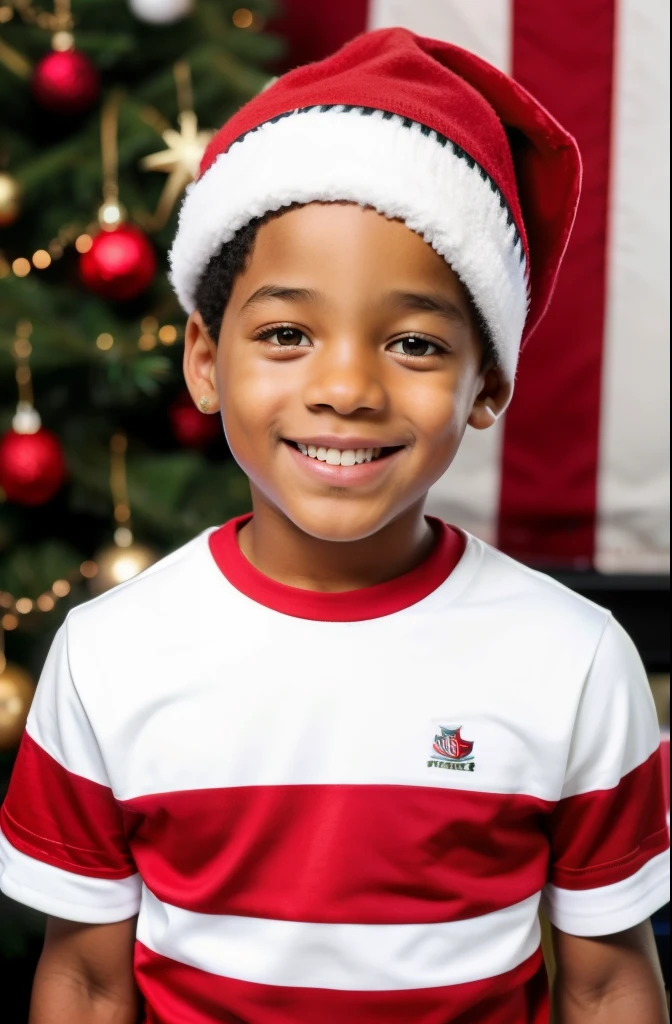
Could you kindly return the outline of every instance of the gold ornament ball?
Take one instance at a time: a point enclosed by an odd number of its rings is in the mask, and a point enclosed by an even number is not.
[[[130,579],[156,562],[159,556],[154,550],[147,546],[134,542],[127,546],[121,547],[116,544],[112,544],[102,549],[94,558],[99,568],[96,576],[90,580],[90,591],[95,595],[101,594]]]
[[[0,172],[0,227],[6,227],[14,223],[19,217],[21,210],[21,199],[22,191],[18,182],[9,174],[5,172]]]
[[[31,677],[25,670],[11,663],[6,663],[4,670],[0,675],[0,750],[7,751],[17,747],[22,735],[35,690],[35,686]]]

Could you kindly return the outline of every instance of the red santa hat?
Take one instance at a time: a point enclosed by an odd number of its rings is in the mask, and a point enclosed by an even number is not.
[[[545,313],[573,224],[580,190],[581,162],[575,141],[527,91],[505,74],[461,48],[395,28],[360,35],[325,60],[290,71],[240,109],[213,138],[203,158],[199,176],[189,188],[181,209],[178,230],[170,256],[172,282],[186,312],[194,310],[197,285],[211,257],[249,221],[289,204],[346,200],[374,208],[387,217],[400,219],[443,256],[467,288],[488,329],[504,374],[513,381],[519,350]]]

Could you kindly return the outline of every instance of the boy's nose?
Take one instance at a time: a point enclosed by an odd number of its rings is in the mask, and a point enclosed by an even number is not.
[[[328,407],[343,416],[350,415],[358,411],[380,412],[384,410],[388,400],[381,378],[380,369],[373,354],[364,352],[362,344],[347,342],[334,347],[331,352],[325,351],[312,361],[310,377],[305,386],[304,396],[305,404],[313,408]]]

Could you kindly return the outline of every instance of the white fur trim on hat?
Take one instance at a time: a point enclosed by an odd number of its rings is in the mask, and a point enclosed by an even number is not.
[[[243,226],[266,213],[294,203],[345,200],[372,207],[388,217],[400,219],[442,255],[468,289],[491,334],[501,368],[509,379],[513,379],[528,306],[527,268],[520,236],[498,189],[477,165],[449,142],[418,125],[376,110],[365,116],[360,108],[338,107],[301,110],[262,125],[232,145],[187,191],[180,213],[177,235],[170,255],[172,283],[186,312],[194,311],[197,286],[210,258]]]

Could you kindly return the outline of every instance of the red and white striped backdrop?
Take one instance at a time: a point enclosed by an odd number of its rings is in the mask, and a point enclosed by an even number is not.
[[[285,0],[284,30],[290,35],[293,62],[321,57],[364,28],[399,25],[464,46],[508,72],[531,90],[578,139],[585,163],[584,188],[577,223],[550,311],[522,357],[514,402],[501,423],[487,432],[468,432],[456,462],[430,495],[429,511],[460,524],[526,562],[617,572],[669,572],[669,191],[669,0],[398,0],[348,0],[317,4],[312,0]]]

